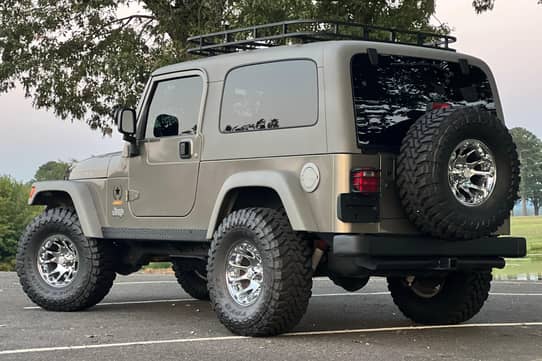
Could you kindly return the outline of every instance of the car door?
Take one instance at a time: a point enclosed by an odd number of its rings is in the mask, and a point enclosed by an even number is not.
[[[204,74],[198,71],[190,71],[163,76],[152,80],[150,95],[146,101],[139,120],[144,123],[140,125],[140,131],[144,133],[144,139],[140,142],[139,155],[131,158],[129,165],[129,204],[132,214],[137,217],[183,217],[189,214],[194,205],[199,167],[199,156],[201,144],[201,136],[200,129],[206,89],[206,82]]]

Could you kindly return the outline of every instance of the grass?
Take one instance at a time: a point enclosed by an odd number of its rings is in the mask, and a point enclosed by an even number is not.
[[[503,270],[495,269],[493,273],[496,279],[542,279],[542,217],[532,216],[526,216],[524,217],[511,217],[511,232],[513,236],[519,236],[527,238],[528,253],[528,257],[519,259],[507,259],[506,266]]]
[[[146,269],[156,270],[169,269],[171,266],[171,262],[152,262],[142,268],[145,270]]]
[[[532,216],[526,216],[524,217],[511,217],[511,232],[513,236],[519,236],[527,238],[529,253],[542,253],[542,217]]]

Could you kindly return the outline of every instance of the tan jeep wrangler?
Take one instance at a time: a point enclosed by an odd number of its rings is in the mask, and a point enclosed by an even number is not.
[[[313,277],[326,276],[348,291],[360,290],[372,276],[386,276],[393,299],[403,313],[415,322],[427,324],[461,323],[478,313],[489,293],[492,268],[503,268],[505,257],[523,257],[526,252],[525,239],[499,236],[509,234],[509,213],[517,197],[519,177],[517,152],[504,122],[496,85],[488,66],[480,60],[450,49],[454,37],[353,24],[317,21],[291,21],[192,37],[190,52],[202,58],[160,68],[151,75],[137,109],[118,109],[117,126],[127,142],[123,152],[88,159],[74,167],[68,180],[34,183],[29,204],[46,206],[46,210],[29,225],[20,240],[16,268],[24,290],[33,302],[50,311],[78,311],[99,303],[112,287],[116,274],[130,274],[151,261],[171,261],[180,285],[194,298],[209,299],[220,321],[230,330],[240,335],[272,335],[290,330],[301,319],[309,302]]]

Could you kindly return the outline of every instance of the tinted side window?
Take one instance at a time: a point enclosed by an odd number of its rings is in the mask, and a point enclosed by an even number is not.
[[[182,134],[195,134],[197,123],[199,116],[203,86],[203,81],[201,77],[197,76],[160,81],[155,88],[148,112],[146,134],[147,138],[171,136],[176,136]]]
[[[222,132],[239,132],[314,125],[317,121],[318,107],[317,69],[314,62],[307,60],[292,60],[246,66],[232,70],[227,76],[225,82],[221,113],[220,128]]]

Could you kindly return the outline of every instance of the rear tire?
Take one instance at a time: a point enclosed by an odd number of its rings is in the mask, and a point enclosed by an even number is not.
[[[77,215],[73,209],[65,208],[50,208],[34,219],[27,227],[19,241],[17,256],[16,269],[23,290],[32,301],[46,310],[57,311],[76,311],[85,309],[95,305],[105,297],[111,288],[116,275],[112,257],[113,251],[111,242],[86,238],[83,234]],[[69,266],[65,260],[72,256],[62,251],[56,252],[62,242],[69,244],[77,258],[76,267],[74,261]],[[64,271],[67,267],[71,267],[73,277]],[[60,271],[55,273],[57,268],[64,272],[63,276]],[[43,263],[43,257],[49,258]],[[42,276],[49,273],[49,277]],[[59,281],[53,281],[58,277]]]
[[[417,323],[430,325],[445,324],[457,324],[468,320],[479,312],[488,296],[492,277],[490,272],[480,272],[466,273],[454,272],[441,279],[431,279],[427,278],[415,279],[410,286],[405,278],[393,277],[388,277],[388,287],[394,302],[405,316]],[[435,286],[441,286],[438,290]]]
[[[207,286],[207,276],[206,263],[204,260],[189,259],[185,260],[173,260],[172,263],[173,269],[177,280],[185,292],[194,298],[201,300],[209,300],[209,292]]]
[[[488,111],[478,107],[459,107],[428,112],[413,123],[402,142],[397,168],[397,184],[402,204],[408,217],[421,232],[440,238],[451,240],[466,240],[487,236],[496,231],[501,224],[507,219],[517,197],[520,179],[519,174],[519,162],[516,148],[511,136],[503,123]]]
[[[249,208],[235,211],[225,218],[215,233],[209,254],[208,269],[209,291],[212,305],[220,321],[230,330],[236,334],[250,336],[266,336],[279,334],[288,331],[296,325],[305,313],[311,293],[312,282],[311,253],[310,244],[292,230],[285,213],[265,208]]]

